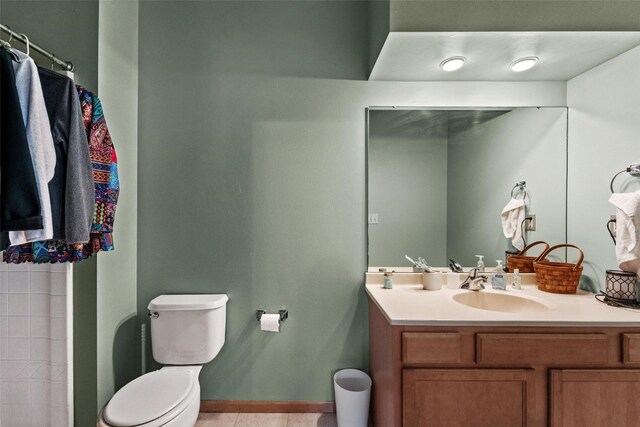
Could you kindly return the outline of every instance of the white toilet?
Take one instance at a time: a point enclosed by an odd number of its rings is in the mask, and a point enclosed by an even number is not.
[[[118,391],[104,408],[97,423],[98,427],[156,427],[160,426],[173,427],[193,427],[198,417],[200,402],[200,388],[198,376],[203,364],[214,359],[225,342],[226,312],[227,294],[215,294],[213,295],[161,295],[151,301],[148,306],[151,319],[151,331],[152,353],[156,361],[167,366],[136,378]]]

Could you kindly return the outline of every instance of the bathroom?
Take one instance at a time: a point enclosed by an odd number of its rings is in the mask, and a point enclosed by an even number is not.
[[[344,1],[0,1],[0,23],[29,36],[33,42],[74,63],[75,81],[99,94],[118,155],[121,189],[114,232],[116,249],[73,266],[73,426],[91,426],[114,393],[144,372],[160,367],[152,360],[147,304],[161,294],[227,294],[226,341],[218,356],[200,372],[202,411],[215,410],[213,402],[307,402],[312,413],[333,414],[333,373],[340,368],[369,369],[369,308],[364,286],[367,257],[366,109],[374,106],[431,107],[568,107],[569,148],[566,187],[566,241],[577,244],[585,252],[584,277],[600,285],[606,269],[615,268],[615,253],[604,224],[614,211],[608,202],[611,175],[640,159],[634,149],[640,128],[635,94],[640,94],[640,82],[634,72],[640,65],[640,51],[637,47],[600,67],[563,81],[373,81],[368,78],[388,32],[595,31],[640,31],[640,12],[633,2],[550,2],[522,1],[390,2]],[[276,335],[260,331],[255,312],[262,307],[272,314],[285,307],[290,315]],[[286,425],[288,416],[268,414],[254,425]],[[483,188],[507,197],[514,181],[499,189]],[[277,408],[283,412],[303,412],[304,404]],[[541,198],[547,189],[529,186],[533,196]],[[247,405],[245,412],[270,412],[269,404],[258,410]],[[203,417],[201,425],[227,425]],[[538,217],[540,231],[549,218]],[[146,340],[141,339],[141,326],[146,325]],[[0,408],[8,402],[0,394]]]

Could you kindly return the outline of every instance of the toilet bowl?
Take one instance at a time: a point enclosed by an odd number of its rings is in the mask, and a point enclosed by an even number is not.
[[[197,420],[200,404],[200,388],[198,376],[203,364],[209,362],[215,358],[224,344],[225,339],[227,294],[214,294],[212,295],[161,295],[151,301],[148,306],[151,326],[152,355],[157,362],[167,365],[159,370],[142,375],[124,386],[112,398],[103,409],[97,423],[97,427],[193,427]]]
[[[172,366],[148,373],[132,381],[119,390],[104,408],[97,427],[170,427],[185,427],[194,425],[198,417],[200,402],[200,386],[198,380],[198,375],[202,366]]]

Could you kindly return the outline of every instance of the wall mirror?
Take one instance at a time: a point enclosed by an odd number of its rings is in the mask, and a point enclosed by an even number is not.
[[[518,181],[527,181],[527,211],[536,215],[536,230],[526,233],[527,241],[542,240],[552,243],[566,242],[567,164],[567,109],[563,107],[453,108],[381,108],[367,109],[367,150],[368,264],[370,268],[382,266],[412,266],[404,257],[424,257],[430,266],[446,267],[448,258],[454,258],[464,266],[476,266],[476,255],[483,255],[487,266],[495,265],[495,260],[504,259],[505,250],[514,249],[503,233],[500,213],[511,198],[511,190]]]

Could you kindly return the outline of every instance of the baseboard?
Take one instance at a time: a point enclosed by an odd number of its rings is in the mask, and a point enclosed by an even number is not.
[[[216,412],[239,413],[335,413],[335,401],[230,401],[208,400],[201,400],[200,412]]]

